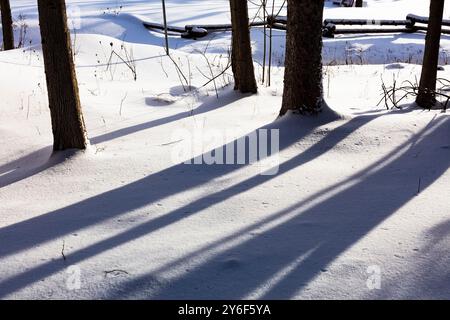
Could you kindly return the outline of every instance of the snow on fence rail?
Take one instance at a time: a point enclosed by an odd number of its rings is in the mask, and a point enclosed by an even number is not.
[[[167,31],[180,34],[182,38],[193,39],[201,38],[206,36],[212,32],[223,31],[227,31],[232,29],[231,24],[216,24],[212,25],[186,25],[183,29],[183,27],[168,26]],[[164,30],[164,25],[156,23],[148,22],[143,22],[144,26],[148,29]],[[267,22],[254,22],[250,24],[251,27],[255,27],[267,25]]]
[[[331,38],[338,34],[378,33],[413,33],[419,31],[427,31],[427,26],[430,18],[409,14],[405,20],[346,19],[326,19],[323,23],[323,36]],[[213,32],[222,31],[230,31],[232,28],[231,24],[215,24],[213,25],[187,25],[184,27],[168,26],[167,31],[178,34],[183,38],[192,39],[196,39],[204,37]],[[249,23],[251,27],[256,27],[267,26],[275,29],[286,30],[287,20],[287,16],[268,16],[266,21]],[[164,25],[150,22],[143,22],[144,27],[150,30],[165,30]],[[359,28],[338,28],[338,26],[367,26]],[[443,20],[442,25],[450,27],[450,20]],[[443,28],[441,33],[450,34],[450,29]]]
[[[405,20],[384,20],[350,19],[325,19],[323,25],[323,36],[332,38],[336,34],[346,34],[369,33],[396,33],[400,32],[409,33],[413,33],[419,31],[427,31],[427,29],[429,18],[410,14],[408,14]],[[338,25],[347,26],[353,26],[357,25],[364,26],[373,26],[369,28],[347,28],[337,29]],[[442,25],[445,26],[450,26],[450,20],[443,20]],[[450,34],[450,29],[442,29],[442,33],[446,34]],[[386,26],[391,28],[383,28]]]

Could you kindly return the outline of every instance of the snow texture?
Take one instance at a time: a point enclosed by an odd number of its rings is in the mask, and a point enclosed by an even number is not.
[[[0,53],[0,134],[2,138],[0,158],[0,297],[4,299],[354,299],[450,298],[450,200],[450,119],[439,110],[422,111],[406,100],[400,109],[387,110],[379,103],[382,80],[388,85],[419,77],[425,34],[343,35],[324,40],[324,97],[332,113],[310,118],[292,114],[278,120],[283,84],[284,31],[274,31],[272,86],[259,85],[258,95],[240,95],[232,90],[230,70],[217,79],[218,99],[212,82],[205,87],[210,63],[214,74],[220,73],[226,65],[231,33],[218,32],[196,41],[170,36],[171,55],[188,79],[188,85],[181,81],[173,62],[165,56],[163,34],[146,30],[141,21],[162,22],[160,1],[67,0],[82,105],[91,145],[86,152],[51,153],[52,138],[35,0],[11,0],[18,38],[21,23],[28,25],[24,48]],[[173,161],[173,150],[190,136],[177,136],[176,132],[233,132],[220,142],[208,141],[194,157],[261,129],[280,129],[279,169],[277,175],[262,175],[258,165],[193,165]],[[364,9],[340,8],[326,2],[325,18],[404,19],[408,13],[428,15],[427,0],[367,0]],[[198,23],[229,23],[228,0],[167,1],[168,23],[179,26]],[[263,28],[253,28],[252,35],[257,81],[262,82]],[[450,79],[448,63],[450,36],[442,35],[439,77]],[[129,56],[135,61],[137,81],[129,67],[117,58],[108,63],[112,50],[122,57]],[[250,17],[258,12],[251,4]],[[447,2],[445,17],[449,18],[450,8]]]

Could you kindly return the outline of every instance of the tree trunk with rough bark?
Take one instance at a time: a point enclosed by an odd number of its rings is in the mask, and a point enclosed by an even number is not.
[[[66,5],[64,0],[38,0],[38,5],[40,28],[48,93],[50,111],[51,115],[54,144],[53,146],[55,151],[68,149],[85,149],[87,145],[87,140],[84,122],[79,97],[78,85],[74,65],[71,44],[70,35],[67,23]]]
[[[9,50],[14,49],[14,40],[13,23],[11,11],[10,4],[9,0],[0,0],[0,7],[2,24],[3,36],[3,49],[5,50]]]
[[[284,88],[282,106],[280,115],[284,115],[289,110],[295,110],[303,114],[315,115],[321,112],[323,104],[322,75],[322,24],[324,4],[324,0],[288,0],[288,9],[285,63]]]
[[[235,90],[238,90],[243,93],[257,93],[257,88],[256,79],[255,79],[251,45],[250,40],[250,33],[247,1],[239,0],[230,0],[231,17],[232,25],[232,67],[235,83]]]
[[[416,99],[416,103],[423,108],[431,108],[435,103],[435,93],[436,88],[437,72],[439,57],[440,40],[442,28],[442,24],[444,5],[445,0],[430,0],[430,12],[428,28],[426,38],[424,55],[418,95]]]

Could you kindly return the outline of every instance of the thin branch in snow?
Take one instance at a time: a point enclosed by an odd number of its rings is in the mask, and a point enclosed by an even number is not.
[[[110,274],[125,274],[129,275],[130,274],[126,271],[121,269],[112,269],[114,270],[110,270],[104,271],[105,278],[106,277]]]
[[[61,250],[61,254],[63,258],[64,262],[66,259],[66,257],[64,252],[65,250],[65,240],[63,240],[62,248]]]
[[[128,93],[128,91],[122,99],[120,105],[119,115],[122,116],[122,112],[123,104],[127,97]]]

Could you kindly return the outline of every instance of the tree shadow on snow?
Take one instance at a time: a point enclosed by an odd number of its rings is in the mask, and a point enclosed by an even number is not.
[[[141,131],[184,119],[190,117],[203,114],[221,108],[238,100],[246,96],[238,93],[233,90],[228,90],[218,99],[215,97],[209,97],[202,102],[198,107],[172,115],[152,120],[148,122],[127,127],[110,132],[91,138],[90,141],[93,144],[98,144],[115,139]],[[153,98],[148,100],[146,100],[148,104],[155,103]],[[178,85],[171,93],[177,92]]]
[[[144,297],[150,280],[157,278],[159,273],[196,260],[203,262],[199,265],[147,297],[154,299],[209,299],[243,299],[258,291],[258,298],[267,299],[290,299],[306,287],[311,280],[322,273],[330,263],[406,203],[416,196],[418,178],[422,177],[423,188],[427,188],[447,170],[450,164],[450,158],[442,155],[445,150],[431,147],[434,139],[448,139],[450,131],[449,118],[441,118],[434,121],[425,129],[381,160],[355,174],[346,180],[323,190],[281,211],[274,213],[263,221],[179,260],[152,273],[124,283],[116,293],[112,292],[109,298],[120,298],[119,294],[124,294],[128,297]],[[304,164],[305,153],[282,164],[280,168],[280,174],[286,173],[293,167]],[[278,220],[281,222],[265,231],[258,233],[259,229]],[[252,232],[256,235],[235,243],[232,241]],[[217,252],[213,249],[230,242],[230,247]],[[366,278],[361,279],[361,287],[364,291]],[[426,168],[433,162],[433,171]],[[338,134],[342,127],[329,135]],[[234,267],[227,267],[233,259]],[[432,159],[442,159],[439,163]],[[258,180],[265,178],[253,177]],[[323,143],[319,142],[317,148]],[[340,139],[332,139],[336,142]]]
[[[155,294],[154,298],[188,297],[193,298],[241,298],[282,270],[289,267],[289,271],[261,297],[268,298],[280,298],[291,297],[335,258],[414,196],[414,187],[404,188],[409,185],[416,186],[415,176],[411,174],[411,170],[418,170],[418,174],[442,150],[429,150],[418,158],[414,158],[418,150],[427,149],[428,142],[436,138],[448,137],[449,125],[447,117],[432,122],[426,132],[422,132],[380,161],[353,176],[346,181],[326,189],[303,202],[267,216],[266,220],[261,222],[261,226],[278,219],[287,220],[252,238],[211,256],[202,264]],[[9,244],[0,248],[0,258],[5,258],[47,242],[122,215],[185,191],[203,185],[243,167],[242,165],[191,165],[179,164],[122,187],[98,195],[75,204],[0,229],[0,242]],[[278,176],[256,175],[234,185],[203,197],[120,233],[68,254],[67,258],[72,265],[161,229],[258,186],[309,162],[326,153],[356,130],[379,116],[373,115],[358,117],[344,122],[307,150],[280,164]],[[332,120],[320,117],[312,121],[303,121],[296,116],[269,124],[261,129],[280,129],[280,150],[287,148],[312,132],[317,126],[326,124]],[[0,298],[65,269],[66,265],[58,261],[49,261],[0,282]],[[137,297],[145,287],[147,279],[155,280],[153,274],[124,284],[119,293]],[[423,189],[434,182],[448,168],[450,157],[447,161],[435,163],[435,171],[423,175]],[[223,262],[230,256],[237,256],[242,263],[238,270],[223,268]],[[205,249],[181,259],[179,263],[209,252]],[[197,291],[189,286],[194,282],[203,283],[201,290]],[[319,224],[327,222],[326,229],[307,226]],[[308,209],[303,208],[307,203],[318,202]],[[308,257],[300,263],[295,262],[307,253]],[[276,256],[267,256],[266,252],[277,252]],[[322,200],[318,198],[329,194],[328,198]],[[111,297],[118,297],[111,291]],[[222,238],[221,242],[231,241]]]
[[[76,150],[69,150],[57,153],[52,153],[52,147],[50,146],[34,151],[8,163],[0,165],[0,189],[9,185],[31,177],[62,162],[76,154]],[[203,114],[223,107],[243,97],[243,96],[231,90],[223,94],[219,100],[214,97],[208,97],[196,108],[169,116],[160,118],[144,123],[140,123],[136,125],[127,127],[103,134],[89,139],[91,144],[99,144],[144,130],[167,124],[172,122],[181,120],[189,117]],[[148,98],[149,104],[159,103],[166,106],[169,104],[162,100],[159,102],[152,99]]]
[[[450,254],[448,248],[448,244],[450,240],[450,220],[446,220],[432,227],[418,235],[424,244],[414,249],[410,256],[403,258],[413,262],[411,263],[403,263],[401,270],[402,277],[383,277],[380,289],[367,295],[369,298],[380,299],[427,299],[450,299],[449,285],[450,281],[450,272],[448,268],[450,261]],[[417,212],[421,215],[429,215],[435,212]],[[449,209],[447,204],[447,212],[443,213],[448,213]]]
[[[35,175],[65,161],[66,160],[76,154],[76,150],[69,150],[57,153],[53,153],[53,146],[48,146],[23,156],[15,160],[0,166],[0,188],[1,188],[20,181]]]

